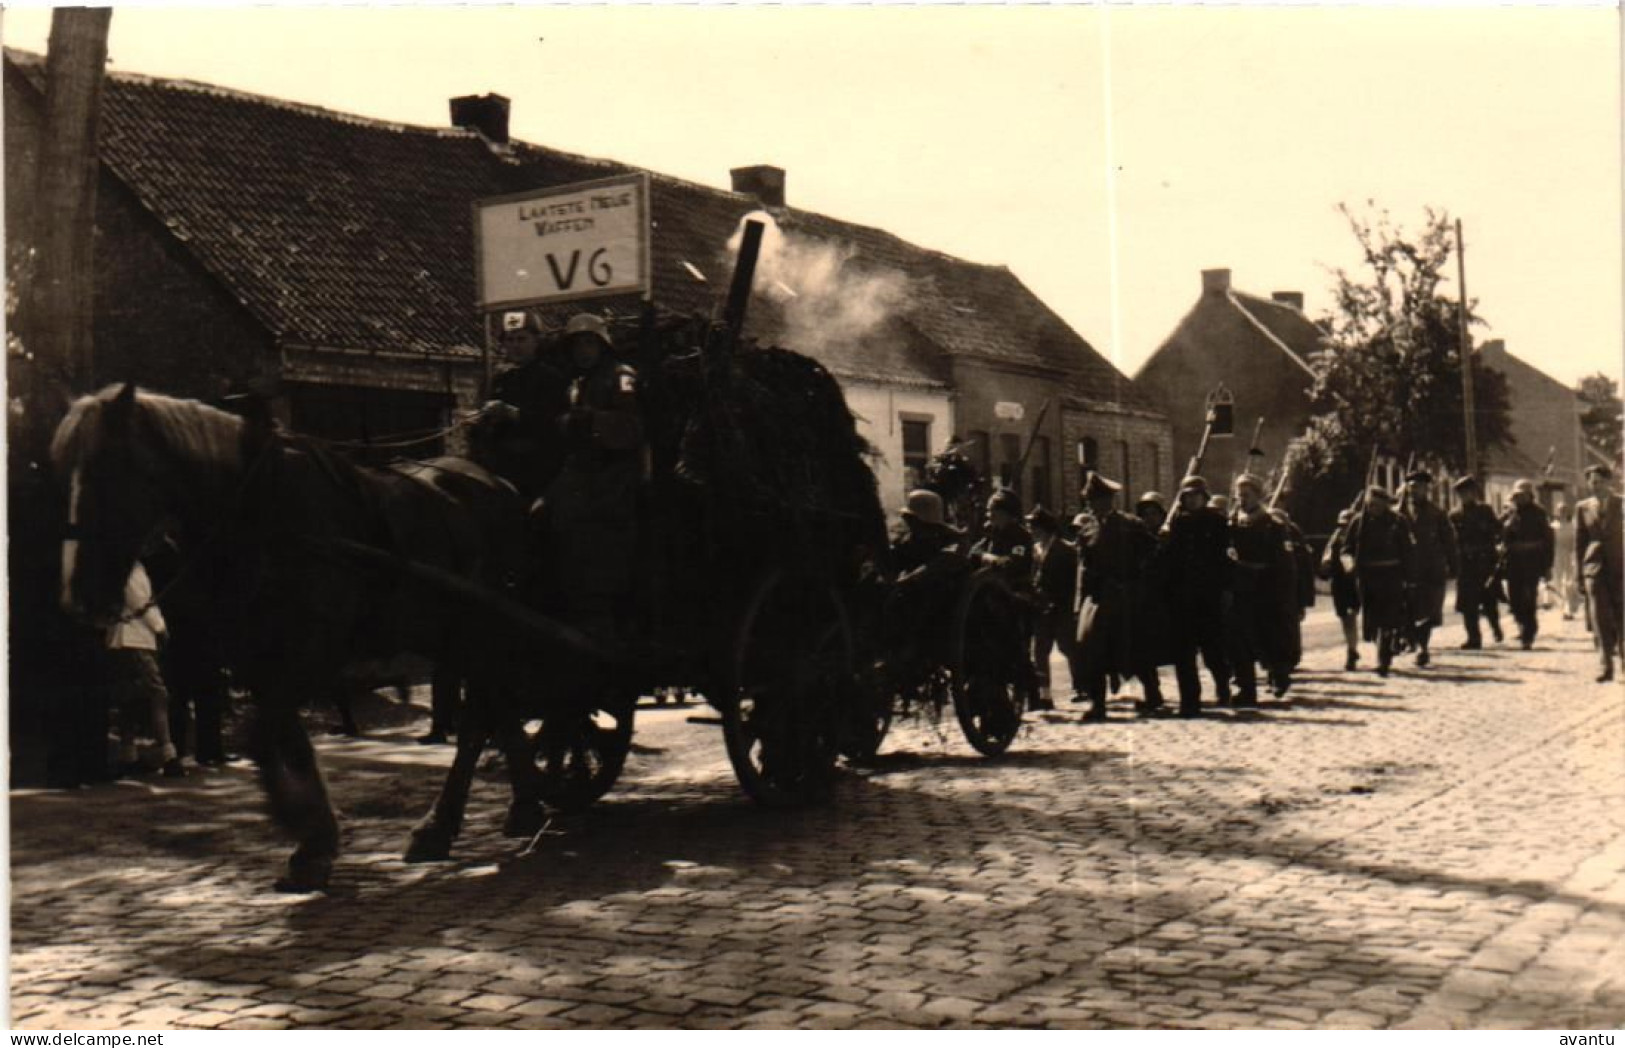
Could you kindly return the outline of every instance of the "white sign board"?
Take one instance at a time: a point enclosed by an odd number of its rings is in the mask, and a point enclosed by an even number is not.
[[[475,201],[474,210],[479,308],[487,311],[613,295],[648,293],[649,287],[649,185],[647,173],[636,174]]]
[[[996,418],[1008,421],[1021,421],[1024,417],[1024,406],[1018,402],[1010,402],[1000,401],[995,403],[994,409]]]

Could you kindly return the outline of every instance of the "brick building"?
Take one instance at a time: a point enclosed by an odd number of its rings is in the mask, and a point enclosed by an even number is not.
[[[1135,382],[1157,401],[1172,426],[1175,461],[1182,470],[1201,442],[1208,396],[1222,386],[1233,399],[1234,437],[1212,440],[1202,469],[1216,488],[1247,468],[1250,441],[1259,417],[1265,419],[1259,442],[1265,454],[1261,468],[1273,469],[1282,462],[1288,443],[1303,432],[1311,413],[1310,393],[1314,379],[1313,364],[1322,347],[1322,332],[1304,313],[1301,292],[1276,292],[1269,299],[1233,289],[1229,269],[1203,270],[1201,293],[1195,304],[1135,376]]]
[[[406,126],[189,82],[113,72],[102,101],[95,316],[98,382],[129,379],[179,394],[207,398],[250,389],[270,396],[276,414],[295,429],[360,444],[441,430],[480,397],[487,332],[476,308],[472,204],[474,200],[627,173],[634,168],[515,141],[508,134],[509,102],[494,94],[453,99],[448,128]],[[957,433],[974,439],[990,469],[1013,466],[1045,402],[1051,403],[1024,477],[1010,479],[1031,501],[1076,506],[1075,470],[1062,451],[1090,438],[1105,449],[1127,439],[1132,472],[1148,479],[1167,476],[1169,435],[1153,404],[1004,267],[975,264],[910,244],[886,232],[786,206],[783,170],[759,166],[734,169],[730,192],[651,173],[653,299],[665,310],[709,313],[725,293],[734,260],[729,245],[746,214],[767,212],[775,223],[749,318],[751,333],[816,357],[841,381],[866,436],[876,445],[883,499],[898,506],[914,469]],[[5,66],[7,188],[25,184],[40,142],[42,59],[7,50]],[[31,204],[22,193],[7,191],[7,223],[16,230]],[[603,298],[591,308],[632,315],[638,302]]]
[[[1583,470],[1587,460],[1583,429],[1580,420],[1582,408],[1576,391],[1508,351],[1503,339],[1485,340],[1476,353],[1480,365],[1504,373],[1508,388],[1513,447],[1488,449],[1482,464],[1487,499],[1499,508],[1510,496],[1511,486],[1522,477],[1540,483],[1548,509],[1560,500],[1572,505],[1586,496]]]

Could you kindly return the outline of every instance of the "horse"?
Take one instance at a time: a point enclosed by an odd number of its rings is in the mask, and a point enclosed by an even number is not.
[[[276,889],[295,893],[325,890],[340,848],[339,828],[314,751],[298,715],[303,699],[332,694],[348,665],[410,653],[458,668],[467,678],[470,697],[452,771],[435,806],[414,828],[408,860],[446,857],[479,755],[493,733],[505,752],[514,791],[507,831],[531,837],[543,823],[539,776],[503,671],[524,643],[482,611],[523,573],[526,518],[514,488],[466,460],[451,458],[380,468],[357,467],[314,442],[194,401],[172,398],[124,383],[75,401],[51,443],[53,468],[68,484],[68,531],[62,546],[61,605],[80,621],[105,627],[125,616],[124,583],[142,552],[163,532],[175,538],[183,557],[179,578],[158,599],[197,601],[220,627],[227,665],[255,698],[249,748],[274,821],[297,842]]]

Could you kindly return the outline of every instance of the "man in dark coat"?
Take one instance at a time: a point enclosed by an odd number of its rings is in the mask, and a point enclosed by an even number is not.
[[[1030,661],[1034,625],[1033,558],[1033,538],[1020,521],[1020,499],[1013,491],[1000,490],[988,500],[986,524],[982,537],[971,549],[971,560],[997,570],[1016,595],[1024,653],[1029,660],[1023,672],[1027,679],[1022,683],[1028,694],[1038,695],[1036,675]],[[1050,699],[1039,697],[1033,701],[1033,709],[1053,709]]]
[[[1582,501],[1576,510],[1576,558],[1600,655],[1599,682],[1613,680],[1615,656],[1625,657],[1621,650],[1622,620],[1625,610],[1625,519],[1620,497],[1611,490],[1611,469],[1594,464],[1586,470],[1586,477],[1593,497]]]
[[[1462,615],[1467,639],[1461,646],[1465,651],[1482,649],[1480,618],[1487,619],[1497,643],[1502,639],[1494,580],[1498,559],[1497,549],[1500,527],[1493,511],[1483,501],[1480,485],[1474,477],[1462,477],[1453,485],[1461,504],[1449,516],[1455,536],[1460,562],[1455,608]]]
[[[1432,630],[1443,624],[1444,596],[1448,581],[1458,575],[1458,559],[1453,529],[1445,512],[1431,501],[1432,474],[1425,470],[1417,470],[1407,476],[1404,504],[1399,513],[1410,527],[1413,543],[1412,574],[1410,578],[1412,637],[1417,649],[1416,662],[1419,667],[1430,663],[1430,641]]]
[[[1536,503],[1533,483],[1525,479],[1514,484],[1511,506],[1504,512],[1500,525],[1500,535],[1510,610],[1518,626],[1520,643],[1524,651],[1531,648],[1538,632],[1538,599],[1541,581],[1550,577],[1555,553],[1554,538],[1547,513]]]
[[[1341,559],[1343,569],[1357,576],[1362,616],[1362,634],[1365,641],[1376,643],[1378,648],[1378,675],[1387,676],[1402,636],[1412,625],[1406,590],[1412,562],[1412,541],[1408,524],[1392,508],[1392,497],[1384,487],[1372,486],[1367,492],[1364,506],[1350,524]]]
[[[1053,708],[1050,667],[1051,651],[1058,646],[1067,661],[1074,691],[1078,691],[1080,678],[1076,657],[1076,626],[1074,616],[1077,575],[1077,549],[1059,534],[1059,523],[1052,513],[1038,507],[1026,517],[1035,545],[1034,568],[1035,613],[1034,619],[1033,662],[1038,677],[1040,708]]]
[[[1285,671],[1272,678],[1271,683],[1276,695],[1284,695],[1290,686],[1290,671],[1297,669],[1301,662],[1303,652],[1302,637],[1302,624],[1309,608],[1313,607],[1315,600],[1315,556],[1307,537],[1282,507],[1270,510],[1271,515],[1282,528],[1286,536],[1293,582],[1292,589],[1295,599],[1295,614],[1287,624],[1287,649],[1284,664]]]
[[[1359,636],[1358,619],[1360,607],[1358,581],[1353,570],[1345,570],[1342,557],[1346,551],[1349,529],[1354,517],[1353,510],[1345,509],[1339,512],[1336,528],[1328,541],[1319,564],[1318,575],[1330,583],[1334,612],[1341,626],[1346,646],[1345,671],[1352,671],[1357,667],[1359,659]]]
[[[1201,683],[1196,665],[1199,652],[1213,680],[1217,705],[1230,704],[1230,671],[1225,649],[1225,619],[1232,600],[1228,526],[1225,516],[1209,505],[1209,492],[1205,478],[1192,475],[1181,481],[1177,508],[1167,524],[1163,556],[1167,571],[1170,634],[1180,699],[1179,716],[1194,717],[1200,715]]]
[[[1147,707],[1160,705],[1160,696],[1150,693],[1156,678],[1154,665],[1148,670],[1139,649],[1134,620],[1135,589],[1144,566],[1155,549],[1155,539],[1138,519],[1111,508],[1121,486],[1091,471],[1082,492],[1086,508],[1079,536],[1078,601],[1078,660],[1083,679],[1081,687],[1092,703],[1085,720],[1106,719],[1107,677],[1111,674],[1139,676],[1147,691]]]
[[[1290,540],[1286,532],[1263,505],[1263,481],[1250,473],[1236,478],[1234,508],[1229,517],[1229,552],[1233,573],[1233,609],[1230,617],[1229,660],[1236,684],[1236,707],[1255,708],[1258,703],[1256,668],[1261,663],[1279,694],[1290,679],[1291,631],[1297,624],[1298,603]]]

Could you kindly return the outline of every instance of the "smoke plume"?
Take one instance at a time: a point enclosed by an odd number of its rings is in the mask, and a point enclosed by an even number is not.
[[[883,323],[901,307],[909,290],[909,279],[896,271],[875,269],[851,264],[855,249],[782,230],[768,212],[760,211],[744,216],[727,244],[730,260],[736,259],[747,220],[760,220],[765,225],[754,286],[757,293],[773,301],[784,319],[786,347],[815,356],[826,346],[856,343]]]

